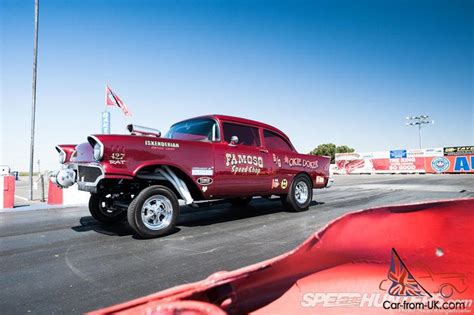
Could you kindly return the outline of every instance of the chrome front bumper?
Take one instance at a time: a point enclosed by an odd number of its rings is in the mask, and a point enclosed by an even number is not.
[[[74,164],[76,163],[66,165],[60,170],[50,173],[50,177],[52,182],[57,186],[61,188],[67,188],[77,183],[79,191],[80,190],[91,192],[96,192],[99,181],[104,178],[104,173],[103,169],[99,165],[85,164]]]
[[[77,167],[77,179],[78,189],[84,191],[92,192],[93,193],[97,192],[97,186],[100,180],[104,179],[104,172],[101,166],[95,165],[80,165],[80,163]]]

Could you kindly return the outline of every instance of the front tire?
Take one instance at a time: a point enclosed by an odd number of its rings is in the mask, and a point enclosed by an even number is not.
[[[126,211],[119,209],[114,208],[113,205],[114,198],[117,197],[113,194],[106,194],[108,195],[100,194],[91,194],[89,201],[89,211],[93,218],[102,223],[109,224],[115,223],[121,221],[126,215]]]
[[[163,236],[170,233],[173,229],[177,220],[179,212],[179,205],[177,197],[171,190],[164,186],[156,185],[143,189],[133,200],[130,204],[127,213],[127,218],[130,225],[135,232],[140,236],[144,238],[153,238]]]
[[[308,176],[301,174],[296,176],[292,182],[289,193],[285,196],[282,196],[283,203],[287,209],[292,212],[298,212],[307,210],[312,200],[313,192],[312,187],[313,189],[312,183]]]

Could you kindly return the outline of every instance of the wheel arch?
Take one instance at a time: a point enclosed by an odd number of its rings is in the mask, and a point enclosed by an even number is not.
[[[294,179],[299,176],[302,175],[307,177],[311,183],[312,187],[310,188],[314,188],[314,182],[313,178],[312,178],[310,173],[303,171],[301,171],[296,174],[295,175],[292,180],[292,183],[290,184],[293,184]]]
[[[203,196],[197,185],[191,177],[182,169],[178,166],[164,163],[155,163],[140,167],[134,172],[135,178],[139,178],[143,175],[147,175],[154,174],[156,170],[163,167],[167,167],[171,169],[176,175],[180,179],[185,183],[191,195],[194,200],[199,200],[203,199]],[[158,183],[167,187],[173,191],[178,197],[180,194],[171,182],[165,179],[160,179],[162,180],[157,180]]]

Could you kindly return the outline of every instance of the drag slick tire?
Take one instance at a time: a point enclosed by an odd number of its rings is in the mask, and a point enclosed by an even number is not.
[[[313,189],[312,183],[310,179],[307,175],[301,174],[296,176],[292,182],[289,193],[286,195],[282,196],[282,201],[287,210],[294,212],[298,212],[307,210],[312,200],[313,192],[312,187]]]
[[[130,204],[127,213],[127,218],[130,225],[135,232],[142,238],[153,238],[163,236],[170,233],[174,229],[179,213],[179,204],[176,195],[167,187],[159,185],[144,188],[133,200]]]
[[[96,194],[92,193],[89,200],[89,211],[93,218],[102,223],[109,224],[118,222],[122,220],[126,215],[126,211],[122,209],[117,209],[113,207],[113,202],[116,197],[116,194]]]
[[[252,200],[254,198],[250,197],[243,197],[239,198],[235,198],[229,199],[229,201],[233,207],[244,207],[248,205]]]

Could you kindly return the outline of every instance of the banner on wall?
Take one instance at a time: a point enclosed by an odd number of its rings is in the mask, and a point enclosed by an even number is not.
[[[396,150],[362,153],[354,153],[336,154],[335,159],[336,163],[334,171],[335,174],[351,174],[416,173],[474,173],[474,146],[466,146],[462,147],[456,147],[434,148],[406,150]]]
[[[424,172],[425,168],[424,167],[424,157],[410,157],[408,158],[401,158],[379,159],[372,159],[373,166],[375,171],[382,173],[394,173],[417,172]]]
[[[444,150],[444,155],[446,156],[450,156],[469,155],[474,155],[474,146],[459,146],[457,147],[445,147]]]
[[[424,157],[425,155],[425,151],[422,149],[414,149],[412,150],[407,150],[407,156],[408,158],[413,157]]]
[[[361,153],[345,153],[341,154],[336,154],[335,160],[336,166],[335,173],[342,174],[352,174],[373,173],[372,158],[373,157],[371,154]]]
[[[438,156],[444,156],[444,153],[443,148],[428,148],[426,149],[422,149],[423,153],[423,156],[427,157]]]
[[[407,158],[407,150],[391,150],[390,153],[390,159]]]
[[[425,168],[427,173],[474,173],[474,155],[449,155],[451,156],[431,157],[425,159]]]

